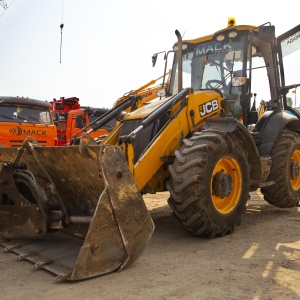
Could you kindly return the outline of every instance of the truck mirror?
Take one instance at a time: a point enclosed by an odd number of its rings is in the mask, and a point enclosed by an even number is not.
[[[59,122],[59,114],[56,112],[52,112],[52,118],[55,126],[58,126]]]
[[[52,117],[54,121],[58,121],[59,119],[59,114],[57,112],[53,112],[52,115]]]

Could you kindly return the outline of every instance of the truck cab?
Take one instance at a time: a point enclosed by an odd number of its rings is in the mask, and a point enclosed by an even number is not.
[[[51,112],[56,124],[57,128],[58,142],[58,146],[68,146],[71,140],[74,135],[80,136],[81,132],[93,125],[92,122],[108,111],[108,109],[102,108],[81,107],[79,103],[79,98],[75,97],[67,98],[62,97],[58,100],[55,99],[49,103],[51,103]],[[92,138],[97,138],[100,136],[107,134],[110,130],[116,126],[116,118],[104,126],[90,133]]]
[[[43,146],[53,146],[57,145],[57,136],[56,129],[50,111],[50,104],[46,101],[17,97],[8,97],[0,96],[0,144],[1,144],[7,147],[20,147],[25,139],[29,136],[33,137],[37,142]]]

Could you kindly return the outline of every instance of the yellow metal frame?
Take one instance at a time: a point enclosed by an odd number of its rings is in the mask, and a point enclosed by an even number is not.
[[[144,153],[134,165],[134,156],[133,146],[128,142],[122,145],[123,152],[127,159],[129,167],[135,178],[138,187],[141,191],[145,187],[149,193],[155,193],[163,190],[165,178],[169,177],[169,172],[163,168],[165,161],[175,156],[175,151],[181,147],[183,139],[191,132],[198,129],[203,126],[206,119],[220,116],[223,112],[222,104],[221,102],[223,99],[220,94],[212,90],[210,91],[200,91],[192,92],[188,95],[189,101],[183,99],[173,106],[169,113],[170,117],[169,123],[147,147]],[[132,120],[144,119],[159,107],[164,102],[168,101],[168,99],[163,99],[158,101],[150,103],[136,110],[126,117],[123,121]],[[218,109],[208,114],[204,117],[200,116],[201,105],[210,101],[212,99],[218,102]],[[122,124],[116,129],[102,142],[104,143],[113,144],[117,142]],[[177,117],[172,117],[175,112]],[[180,109],[177,109],[182,105],[184,106]],[[182,104],[186,101],[186,105]]]

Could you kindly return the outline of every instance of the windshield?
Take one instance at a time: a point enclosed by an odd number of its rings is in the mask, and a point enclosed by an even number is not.
[[[243,76],[242,71],[244,54],[243,53],[245,42],[245,36],[240,36],[238,40],[229,40],[225,42],[220,42],[212,40],[203,42],[198,44],[183,44],[187,45],[187,49],[183,51],[183,88],[187,88],[191,87],[195,90],[218,88],[223,94],[228,94],[232,92],[229,82],[233,76]],[[178,93],[177,73],[178,73],[177,57],[175,57],[175,64],[172,69],[177,71],[173,72],[171,82],[171,95]]]
[[[50,112],[47,108],[37,107],[31,107],[19,105],[9,104],[10,105],[0,104],[0,122],[11,122],[26,123],[41,124],[51,125],[52,123],[52,119],[50,113]]]

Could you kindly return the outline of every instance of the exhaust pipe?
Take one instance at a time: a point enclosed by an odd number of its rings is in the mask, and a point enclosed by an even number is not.
[[[182,37],[179,31],[177,30],[175,30],[175,33],[177,37],[178,41],[178,94],[182,89]]]

